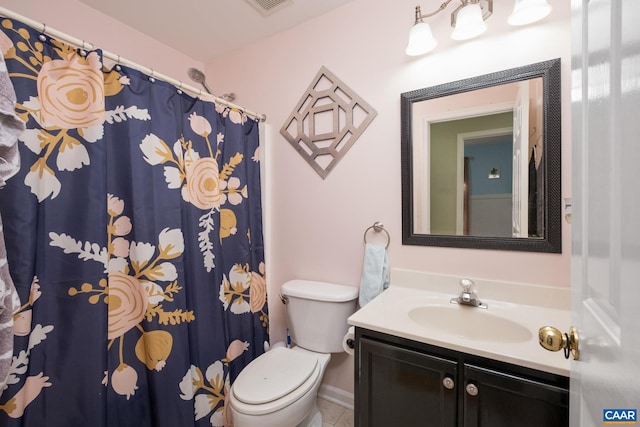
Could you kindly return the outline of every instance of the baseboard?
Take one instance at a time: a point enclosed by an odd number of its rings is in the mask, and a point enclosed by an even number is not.
[[[329,385],[321,384],[321,385],[318,391],[318,397],[331,402],[339,405],[350,410],[354,410],[354,397],[353,393],[350,393],[338,388]]]

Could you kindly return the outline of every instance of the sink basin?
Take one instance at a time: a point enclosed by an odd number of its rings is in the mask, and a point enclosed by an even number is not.
[[[520,324],[505,317],[493,315],[489,310],[455,304],[448,305],[429,305],[421,306],[411,309],[408,314],[410,319],[421,327],[438,330],[463,338],[471,340],[507,343],[525,342],[531,339],[533,335],[529,330]]]

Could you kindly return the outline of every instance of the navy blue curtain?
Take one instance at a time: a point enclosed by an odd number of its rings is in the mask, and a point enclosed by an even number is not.
[[[126,67],[106,68],[100,51],[81,51],[44,35],[16,21],[1,18],[0,44],[17,97],[16,113],[28,124],[20,139],[21,170],[0,192],[0,212],[3,220],[10,272],[23,305],[14,316],[15,350],[7,388],[0,395],[0,426],[119,426],[229,426],[225,403],[232,382],[245,365],[264,351],[268,328],[259,167],[260,158],[258,124],[241,112],[188,96],[172,86]]]

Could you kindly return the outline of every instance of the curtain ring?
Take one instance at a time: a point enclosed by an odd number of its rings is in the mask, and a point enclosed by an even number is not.
[[[117,71],[121,71],[121,64],[120,66],[121,58],[119,54],[117,56],[117,60],[115,68]]]
[[[181,81],[179,81],[179,85],[177,89],[177,93],[180,94],[184,93],[183,92],[182,90],[183,84],[183,82]]]
[[[46,29],[47,27],[45,23],[43,23],[43,27],[39,36],[40,41],[46,41],[47,38],[46,37],[45,32],[46,34]]]
[[[82,40],[82,44],[80,52],[79,52],[81,56],[85,57],[87,54],[86,50],[85,49],[85,42],[86,41]]]
[[[155,83],[154,71],[155,70],[151,69],[151,76],[149,77],[149,81],[153,83]]]

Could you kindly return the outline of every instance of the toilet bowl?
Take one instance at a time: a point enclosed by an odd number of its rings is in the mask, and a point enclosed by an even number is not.
[[[229,401],[234,427],[257,426],[267,427],[308,426],[321,425],[321,419],[314,407],[325,369],[330,359],[330,354],[315,353],[298,347],[290,348],[276,348],[255,359],[240,374],[232,386]]]
[[[292,348],[277,347],[256,358],[243,369],[233,383],[229,395],[229,410],[235,427],[322,427],[322,418],[316,406],[317,393],[332,352],[343,352],[342,340],[348,328],[347,319],[355,310],[358,291],[356,287],[327,283],[292,279],[281,287],[281,299],[285,306],[292,340],[297,345]]]

